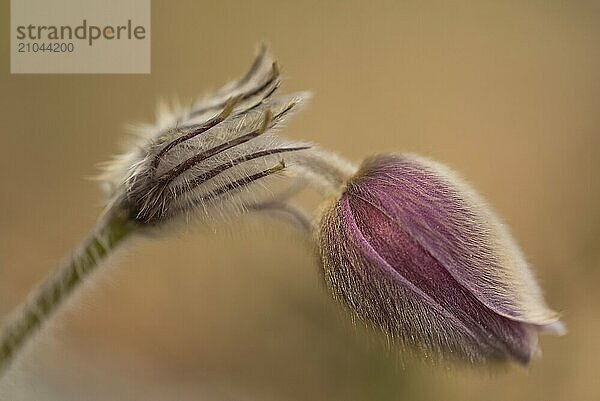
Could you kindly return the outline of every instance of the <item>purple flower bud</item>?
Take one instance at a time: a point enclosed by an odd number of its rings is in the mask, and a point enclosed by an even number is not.
[[[426,159],[411,155],[386,155],[369,158],[350,181],[339,199],[324,211],[319,232],[319,241],[326,280],[332,292],[362,319],[375,325],[397,341],[428,356],[458,358],[474,362],[514,360],[526,364],[537,349],[537,332],[545,331],[561,334],[564,329],[556,313],[547,307],[526,261],[506,228],[481,198],[462,180],[444,166]]]

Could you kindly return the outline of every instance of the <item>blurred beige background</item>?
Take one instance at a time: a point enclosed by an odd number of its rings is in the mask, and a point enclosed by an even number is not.
[[[502,372],[455,371],[400,362],[397,355],[351,329],[323,291],[311,251],[281,226],[274,226],[263,235],[226,236],[186,231],[163,239],[139,239],[112,261],[96,282],[28,352],[0,393],[9,400],[600,400],[598,378],[600,313],[600,201],[600,2],[594,1],[439,1],[292,1],[152,1],[152,75],[9,75],[8,1],[3,0],[0,12],[0,130],[0,316],[5,316],[87,231],[100,211],[101,194],[95,183],[85,179],[97,172],[95,165],[119,150],[126,122],[152,119],[158,97],[190,99],[244,73],[260,40],[269,40],[287,78],[283,91],[310,89],[316,94],[311,106],[285,129],[287,136],[315,141],[356,161],[372,153],[391,150],[418,152],[444,162],[460,171],[486,196],[510,226],[537,273],[552,306],[563,311],[569,334],[563,338],[541,337],[544,356],[525,369],[514,366]]]

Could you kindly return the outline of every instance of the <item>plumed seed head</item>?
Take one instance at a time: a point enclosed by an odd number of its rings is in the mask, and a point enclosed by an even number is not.
[[[327,208],[322,217],[318,237],[325,277],[331,290],[361,318],[374,324],[399,342],[427,355],[455,358],[476,362],[514,360],[526,364],[537,349],[537,332],[542,331],[562,332],[563,328],[556,313],[548,308],[525,260],[508,231],[486,204],[464,181],[440,164],[413,155],[386,155],[369,158],[350,181],[339,199]]]
[[[156,125],[137,129],[138,139],[129,151],[107,164],[103,178],[111,200],[111,207],[120,209],[131,219],[143,225],[156,225],[177,216],[190,214],[207,215],[216,212],[224,214],[241,211],[250,206],[270,199],[277,184],[277,177],[285,170],[293,172],[297,155],[310,148],[309,144],[289,141],[277,135],[275,131],[309,99],[309,93],[274,96],[280,84],[279,70],[263,46],[259,55],[245,76],[192,106],[169,112],[161,111]]]

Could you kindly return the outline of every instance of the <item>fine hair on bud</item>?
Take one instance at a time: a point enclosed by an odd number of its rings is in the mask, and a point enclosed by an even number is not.
[[[479,195],[459,177],[443,165],[415,155],[382,155],[367,159],[354,177],[349,180],[341,196],[327,207],[322,216],[318,230],[319,249],[327,283],[335,296],[348,306],[352,313],[381,330],[391,338],[411,350],[436,359],[460,359],[475,363],[510,360],[526,364],[538,350],[537,337],[539,332],[562,333],[564,329],[557,314],[546,306],[539,287],[512,236]]]

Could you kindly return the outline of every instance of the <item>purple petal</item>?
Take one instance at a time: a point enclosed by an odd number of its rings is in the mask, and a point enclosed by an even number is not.
[[[535,350],[538,328],[557,322],[556,315],[545,306],[539,290],[514,242],[496,218],[476,195],[457,178],[434,163],[421,159],[402,156],[384,156],[369,160],[351,181],[339,201],[323,215],[320,235],[322,255],[327,278],[332,289],[364,319],[374,322],[387,333],[414,347],[438,354],[452,354],[475,361],[510,358],[526,363]]]

